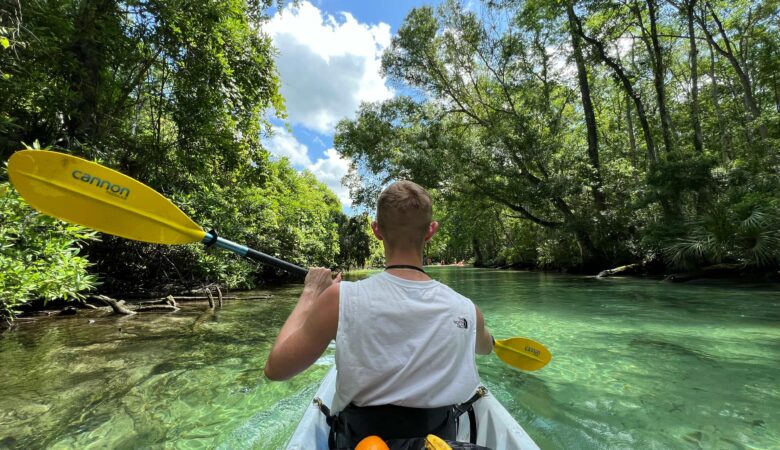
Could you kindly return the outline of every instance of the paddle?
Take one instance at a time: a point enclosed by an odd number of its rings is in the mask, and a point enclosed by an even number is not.
[[[493,349],[497,356],[507,364],[516,368],[526,371],[533,371],[541,369],[552,359],[552,355],[546,347],[540,343],[526,338],[516,337],[503,340],[495,341]]]
[[[48,215],[106,233],[133,240],[163,244],[182,244],[200,242],[208,246],[215,245],[256,261],[267,264],[303,277],[308,271],[301,267],[217,236],[215,231],[206,232],[170,201],[148,186],[123,174],[95,163],[63,153],[39,150],[23,150],[13,154],[8,162],[8,171],[11,182],[23,198],[36,209]]]

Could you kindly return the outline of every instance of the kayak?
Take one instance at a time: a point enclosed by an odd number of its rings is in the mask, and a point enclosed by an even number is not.
[[[521,426],[494,397],[488,394],[473,404],[477,425],[477,444],[496,450],[538,450],[539,448]],[[310,403],[287,445],[287,450],[328,450],[328,441],[329,427],[326,423],[324,415],[314,403]],[[336,380],[336,369],[334,365],[323,380],[316,394],[329,407],[335,394]],[[458,441],[469,442],[469,416],[465,414],[460,417],[459,429],[457,437]]]

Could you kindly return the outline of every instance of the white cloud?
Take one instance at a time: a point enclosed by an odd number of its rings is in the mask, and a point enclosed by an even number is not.
[[[270,153],[275,157],[288,159],[296,167],[303,170],[308,170],[320,181],[329,187],[337,196],[344,206],[349,207],[351,203],[348,189],[341,184],[341,180],[348,173],[350,162],[344,158],[333,148],[326,149],[322,158],[318,158],[316,162],[312,162],[308,152],[308,147],[300,142],[283,127],[273,127],[273,135],[264,142]]]
[[[270,152],[276,156],[288,158],[293,165],[307,166],[312,163],[308,155],[308,147],[301,143],[291,134],[285,129],[281,127],[273,126],[273,135],[267,140],[266,144]]]
[[[359,23],[349,12],[342,12],[339,20],[332,15],[325,15],[316,7],[305,0],[296,7],[289,5],[271,19],[263,29],[272,39],[279,52],[277,63],[282,82],[281,92],[286,101],[289,120],[324,134],[332,133],[336,122],[345,117],[352,118],[361,101],[378,101],[392,97],[393,93],[379,73],[382,52],[391,43],[390,25],[383,23],[372,25]]]
[[[315,176],[320,181],[327,185],[338,197],[342,204],[349,207],[351,203],[348,189],[342,185],[341,181],[348,172],[350,164],[348,160],[343,158],[335,149],[331,148],[325,151],[324,158],[320,158],[314,163],[307,167]]]

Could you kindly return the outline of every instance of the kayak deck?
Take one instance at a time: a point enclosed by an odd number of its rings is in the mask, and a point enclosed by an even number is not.
[[[473,404],[477,423],[477,444],[493,449],[510,450],[538,450],[539,448],[526,432],[494,397],[489,394]],[[315,404],[310,403],[296,429],[287,445],[287,450],[299,450],[328,449],[328,440],[329,428],[325,421],[325,417]],[[336,380],[336,370],[335,366],[328,371],[315,396],[322,399],[329,407],[335,394]],[[461,416],[457,440],[468,442],[469,438],[468,414]]]

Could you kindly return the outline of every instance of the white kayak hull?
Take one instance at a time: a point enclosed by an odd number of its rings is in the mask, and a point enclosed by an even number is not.
[[[539,448],[526,432],[494,397],[489,394],[474,404],[475,415],[477,424],[477,444],[496,450],[538,450]],[[329,429],[324,416],[316,405],[310,403],[296,429],[287,445],[287,450],[327,450]],[[327,373],[315,396],[321,398],[326,405],[330,406],[335,392],[336,380],[336,371],[335,366]],[[459,430],[457,440],[469,442],[469,430],[468,415],[464,414],[460,419]]]

